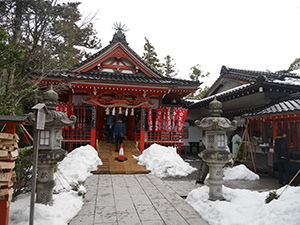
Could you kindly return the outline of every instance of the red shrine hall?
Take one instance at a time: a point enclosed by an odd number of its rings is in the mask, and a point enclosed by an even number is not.
[[[106,124],[108,116],[112,114],[115,124],[120,117],[127,128],[126,138],[137,143],[141,152],[149,145],[153,143],[168,145],[177,146],[179,154],[183,143],[181,139],[181,134],[187,111],[178,104],[180,99],[195,91],[201,83],[192,81],[172,78],[164,76],[145,61],[130,48],[126,40],[125,34],[119,29],[114,35],[110,44],[98,52],[72,68],[64,70],[50,71],[35,70],[32,77],[37,82],[42,76],[46,77],[39,84],[42,88],[47,89],[52,85],[54,90],[59,94],[59,103],[57,110],[64,111],[69,116],[73,115],[77,116],[77,122],[73,127],[64,129],[64,146],[70,150],[77,145],[90,144],[95,148],[98,142],[106,139]]]

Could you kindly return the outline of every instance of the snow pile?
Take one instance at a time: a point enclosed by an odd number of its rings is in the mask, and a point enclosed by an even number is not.
[[[67,225],[70,221],[80,210],[83,204],[82,197],[78,196],[78,193],[74,191],[70,191],[68,192],[64,192],[53,196],[54,201],[52,206],[40,204],[35,204],[34,219],[34,224],[53,225]],[[18,197],[17,201],[13,202],[10,209],[9,225],[29,225],[30,203],[30,193],[28,194],[24,194]]]
[[[186,200],[210,225],[229,225],[233,224],[238,225],[244,225],[251,224],[255,225],[264,224],[280,225],[285,224],[289,224],[294,225],[299,224],[300,218],[300,203],[296,200],[300,198],[300,187],[288,187],[278,199],[274,200],[267,204],[265,202],[266,197],[268,196],[269,192],[261,192],[238,189],[231,189],[223,186],[223,195],[227,201],[212,201],[208,200],[209,196],[209,186],[204,186],[190,192]],[[277,190],[277,194],[281,193],[284,187]]]
[[[259,180],[259,176],[247,168],[245,165],[242,164],[237,166],[230,168],[232,167],[227,167],[223,168],[223,175],[224,175],[223,179],[226,180]]]
[[[63,189],[70,189],[69,183],[73,186],[77,185],[85,181],[87,177],[92,176],[91,171],[97,170],[97,166],[102,164],[102,162],[98,155],[97,151],[90,145],[82,146],[75,149],[66,156],[62,161],[58,163],[58,169],[55,175],[55,183],[56,181],[55,191],[60,191]],[[79,187],[82,188],[82,186]]]
[[[176,151],[176,148],[172,147],[167,147],[156,144],[152,144],[149,148],[145,149],[141,155],[137,157],[133,156],[134,158],[138,160],[138,164],[141,165],[146,166],[146,169],[151,171],[151,173],[161,178],[170,176],[174,177],[175,176],[186,176],[196,170],[196,168],[192,167],[179,156]]]
[[[80,182],[84,182],[87,177],[91,175],[90,171],[96,170],[98,165],[102,164],[96,150],[90,145],[86,145],[75,149],[65,157],[65,159],[58,164],[59,172],[55,173],[56,185],[54,189],[58,191],[65,190],[63,192],[53,195],[53,204],[52,206],[40,204],[35,204],[34,219],[34,224],[53,225],[67,225],[70,221],[80,210],[83,204],[83,200],[81,196],[78,195],[78,192],[72,191],[68,183],[76,185]],[[30,203],[30,193],[18,196],[15,202],[12,202],[10,209],[9,225],[29,225]],[[62,177],[68,181],[62,185]]]

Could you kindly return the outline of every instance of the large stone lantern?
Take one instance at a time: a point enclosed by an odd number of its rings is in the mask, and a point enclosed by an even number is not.
[[[36,125],[37,120],[35,112],[28,114],[28,118],[34,128],[34,134],[40,133],[38,135],[34,135],[34,138],[38,138],[37,142],[38,150],[37,178],[36,195],[36,202],[44,204],[52,204],[53,188],[55,184],[54,179],[54,169],[55,165],[65,157],[66,153],[65,149],[61,149],[62,139],[62,128],[66,126],[70,126],[76,123],[76,117],[72,115],[69,119],[66,114],[62,112],[55,111],[55,108],[58,104],[58,95],[51,87],[48,91],[44,93],[44,104],[39,104],[32,108],[39,108],[40,105],[42,105],[45,115],[43,121],[44,129],[40,130],[37,130]]]
[[[233,120],[233,121],[228,120],[227,118],[221,117],[222,109],[222,103],[215,99],[209,104],[209,109],[210,117],[206,117],[199,121],[200,120],[195,121],[195,126],[205,131],[205,135],[203,141],[207,149],[200,153],[200,155],[204,161],[208,164],[209,168],[209,172],[210,176],[208,180],[209,186],[209,200],[224,200],[222,192],[223,176],[222,169],[225,164],[233,157],[231,153],[226,150],[227,146],[227,139],[226,132],[235,130],[237,126],[237,121]]]

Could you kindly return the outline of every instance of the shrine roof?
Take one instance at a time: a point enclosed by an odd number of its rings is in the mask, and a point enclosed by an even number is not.
[[[172,78],[164,76],[152,66],[146,62],[133,50],[129,47],[124,33],[118,30],[114,35],[110,44],[80,63],[69,69],[52,71],[35,70],[34,74],[39,76],[44,75],[48,78],[60,80],[71,80],[85,82],[104,82],[127,83],[150,84],[155,84],[165,86],[184,86],[190,89],[196,89],[201,84],[199,81],[195,81]],[[97,66],[101,62],[105,61],[109,57],[127,57],[137,70],[131,73],[122,71],[121,72],[117,71],[100,70]],[[116,56],[111,53],[118,51],[121,55]]]
[[[273,103],[267,106],[256,111],[245,114],[241,117],[245,117],[247,118],[264,116],[269,115],[277,114],[281,114],[295,112],[300,112],[300,98],[296,98],[294,99],[285,100],[275,103]]]
[[[266,71],[260,71],[246,70],[230,68],[225,66],[222,66],[220,74],[220,77],[227,77],[250,82],[264,80],[273,81],[275,82],[279,80],[283,80],[286,78],[292,78],[299,79],[300,82],[300,76],[296,74],[288,73],[277,73]],[[299,81],[298,86],[300,83]]]
[[[256,86],[255,83],[251,82],[253,83],[244,84],[234,88],[218,93],[214,95],[203,98],[197,102],[196,102],[188,107],[193,108],[197,108],[208,105],[214,98],[215,97],[217,97],[218,100],[222,98],[224,98],[228,96],[236,94],[246,90],[251,90]]]
[[[242,84],[254,82],[256,83],[260,82],[261,83],[276,84],[280,85],[299,86],[300,88],[300,76],[296,74],[290,73],[277,73],[266,71],[262,71],[246,70],[230,68],[223,65],[220,72],[220,76],[218,78],[207,92],[204,97],[206,97],[214,94],[214,92],[222,82],[222,80],[227,79],[234,80]]]
[[[148,68],[154,73],[159,76],[162,76],[162,74],[152,66],[143,60],[133,49],[129,47],[127,40],[126,42],[126,37],[124,33],[120,31],[119,31],[115,33],[112,40],[109,45],[108,45],[96,53],[89,57],[85,60],[71,68],[70,70],[72,71],[95,59],[99,56],[103,54],[113,47],[115,45],[119,43],[129,51],[135,57],[143,64]]]
[[[87,72],[78,74],[71,72],[67,70],[61,70],[57,71],[52,71],[48,73],[46,72],[48,78],[52,78],[60,80],[63,79],[73,79],[77,81],[80,80],[84,81],[107,82],[115,82],[122,83],[126,82],[133,83],[156,84],[167,85],[177,85],[192,86],[196,88],[201,83],[195,81],[179,79],[171,78],[162,76],[161,78],[154,77],[150,77],[143,73],[133,74],[125,73],[107,72],[103,71],[91,70]],[[35,74],[42,75],[42,70],[35,70]]]
[[[26,116],[15,116],[1,115],[0,118],[0,122],[9,122],[20,123],[24,122],[27,118]]]

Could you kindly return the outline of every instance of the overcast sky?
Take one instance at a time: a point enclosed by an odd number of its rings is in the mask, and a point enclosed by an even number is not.
[[[164,63],[164,57],[169,55],[173,58],[179,73],[178,78],[189,79],[190,67],[200,64],[204,72],[211,72],[210,80],[204,80],[205,84],[212,84],[219,75],[222,65],[232,68],[261,71],[269,70],[273,72],[288,68],[295,58],[300,57],[300,0],[188,0],[184,1],[170,0],[153,0],[149,1],[137,0],[81,0],[82,4],[79,8],[83,15],[98,12],[93,26],[97,31],[103,47],[109,44],[114,34],[113,23],[120,22],[127,25],[128,30],[125,34],[130,47],[142,57],[146,36],[154,47],[160,61]]]

